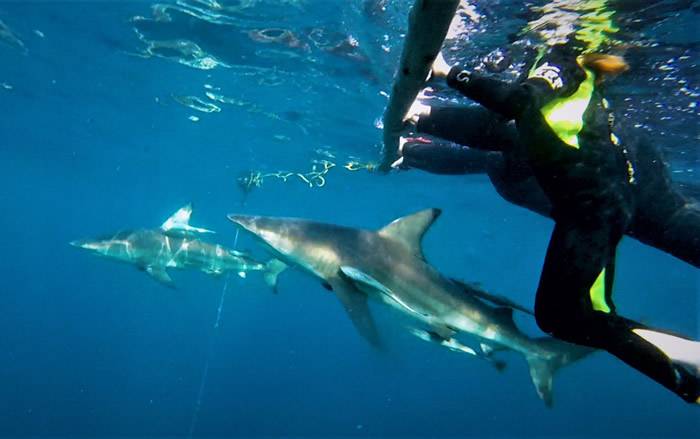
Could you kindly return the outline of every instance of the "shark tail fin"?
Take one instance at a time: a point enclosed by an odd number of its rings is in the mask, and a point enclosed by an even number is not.
[[[531,378],[539,396],[544,402],[547,407],[552,407],[553,403],[553,378],[557,371],[563,367],[577,361],[594,352],[594,349],[571,344],[549,337],[536,338],[537,343],[543,345],[550,355],[545,356],[533,353],[526,356],[529,367]]]
[[[287,265],[281,261],[277,259],[272,259],[266,263],[264,273],[263,275],[265,283],[273,289],[273,292],[277,293],[277,282],[279,274],[283,272],[287,267]]]

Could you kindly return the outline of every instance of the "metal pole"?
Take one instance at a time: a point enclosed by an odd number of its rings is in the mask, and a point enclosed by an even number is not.
[[[403,119],[409,108],[424,85],[434,60],[440,50],[460,1],[456,0],[416,0],[409,13],[408,28],[400,61],[400,65],[395,77],[389,101],[383,117],[384,145],[383,157],[380,169],[386,172],[390,169],[390,165],[398,158],[398,148],[399,136],[404,127]]]

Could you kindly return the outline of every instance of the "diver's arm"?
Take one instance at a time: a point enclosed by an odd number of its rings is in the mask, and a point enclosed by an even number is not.
[[[454,66],[450,70],[446,78],[448,86],[456,90],[465,96],[475,101],[490,110],[498,113],[508,119],[514,119],[521,113],[530,97],[527,88],[520,85],[515,85],[501,80],[472,73],[467,70],[462,69],[458,66]]]
[[[515,144],[517,133],[515,126],[508,123],[495,113],[480,106],[450,106],[446,107],[430,107],[430,111],[417,117],[416,131],[439,137],[472,148],[489,151],[510,151]]]
[[[528,89],[523,87],[493,78],[486,77],[475,74],[456,65],[451,67],[446,61],[442,53],[438,53],[430,71],[433,78],[445,78],[448,85],[467,97],[475,101],[490,110],[498,113],[508,119],[515,119],[521,112],[529,98]]]
[[[626,144],[632,158],[635,174],[636,184],[632,186],[636,201],[635,217],[628,234],[640,241],[672,255],[696,267],[700,267],[700,190],[696,184],[680,183],[672,181],[670,168],[661,151],[648,137],[630,130],[622,132],[627,140]]]

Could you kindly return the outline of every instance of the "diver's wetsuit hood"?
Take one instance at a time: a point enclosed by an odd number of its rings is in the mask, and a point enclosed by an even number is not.
[[[541,79],[554,89],[559,97],[564,97],[569,96],[574,93],[586,78],[586,72],[579,64],[577,60],[579,53],[571,48],[561,45],[551,47],[546,54],[534,64],[527,79]]]

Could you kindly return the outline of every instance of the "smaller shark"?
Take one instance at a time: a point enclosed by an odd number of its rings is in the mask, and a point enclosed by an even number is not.
[[[490,294],[475,286],[445,277],[427,262],[423,254],[421,243],[423,236],[440,214],[440,209],[428,209],[396,220],[377,231],[357,229],[331,224],[318,223],[302,219],[236,215],[229,215],[229,219],[264,243],[281,261],[297,267],[321,280],[324,287],[334,292],[341,302],[358,332],[377,348],[382,344],[367,302],[369,298],[388,305],[408,316],[425,329],[409,328],[413,335],[451,350],[477,356],[490,361],[499,371],[505,364],[490,357],[495,351],[508,350],[520,353],[529,364],[531,378],[539,396],[549,407],[552,403],[552,382],[554,373],[562,367],[587,355],[594,350],[573,345],[548,337],[533,338],[520,331],[513,319],[513,309],[530,312],[506,298]],[[454,337],[460,333],[474,336],[480,344],[477,350],[465,345]]]
[[[215,233],[210,230],[191,226],[189,223],[192,212],[192,205],[188,204],[177,211],[158,228],[121,231],[107,237],[72,241],[70,245],[92,251],[96,254],[131,264],[144,271],[157,281],[173,289],[174,284],[166,269],[172,268],[179,269],[196,269],[211,275],[221,275],[225,273],[233,272],[244,278],[249,271],[262,271],[267,284],[276,289],[277,276],[287,267],[281,261],[273,259],[266,263],[259,262],[247,254],[226,248],[218,244],[211,244],[198,239],[198,235]]]

